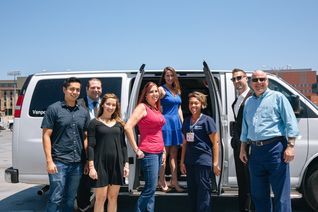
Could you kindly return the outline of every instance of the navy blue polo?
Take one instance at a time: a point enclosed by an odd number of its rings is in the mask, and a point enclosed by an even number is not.
[[[42,122],[41,129],[45,128],[52,129],[51,141],[52,149],[52,156],[53,160],[59,161],[65,163],[84,162],[86,158],[83,146],[84,134],[87,130],[88,125],[90,120],[89,114],[87,110],[78,104],[74,107],[67,106],[64,101],[59,101],[54,103],[47,108],[45,115]]]

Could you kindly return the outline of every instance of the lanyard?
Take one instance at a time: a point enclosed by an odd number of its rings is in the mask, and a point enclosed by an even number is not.
[[[191,117],[190,120],[190,132],[193,132],[194,127],[200,119],[202,116],[202,112],[199,117],[193,125],[191,125]]]

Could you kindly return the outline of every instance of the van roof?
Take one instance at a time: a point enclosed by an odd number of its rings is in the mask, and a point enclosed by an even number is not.
[[[62,71],[50,72],[52,71],[45,72],[47,71],[39,72],[32,75],[37,76],[45,76],[52,75],[77,74],[91,74],[110,73],[126,73],[133,74],[137,73],[138,70],[107,70],[81,71],[72,71],[66,70],[68,71]],[[199,69],[194,70],[188,69],[190,70],[179,70],[179,69],[175,71],[178,73],[186,73],[193,72],[202,73],[202,70],[197,70]],[[232,71],[230,70],[211,70],[212,72],[217,73],[228,73]],[[162,73],[162,70],[147,70],[146,68],[145,73]]]

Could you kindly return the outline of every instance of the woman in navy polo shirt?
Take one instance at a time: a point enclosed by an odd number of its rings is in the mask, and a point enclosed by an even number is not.
[[[211,176],[213,175],[212,170],[216,176],[220,175],[220,170],[218,158],[219,150],[219,137],[216,128],[215,121],[210,117],[201,113],[202,109],[206,108],[207,104],[207,96],[199,92],[193,92],[188,95],[189,101],[189,109],[192,115],[192,116],[186,118],[183,123],[183,129],[184,141],[182,146],[182,150],[180,166],[182,173],[187,175],[188,194],[190,198],[192,211],[198,211],[203,212],[208,211],[212,211],[210,193],[211,195]]]

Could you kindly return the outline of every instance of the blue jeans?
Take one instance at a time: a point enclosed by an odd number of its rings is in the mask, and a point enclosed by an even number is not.
[[[272,211],[272,207],[270,193],[270,189],[271,187],[274,194],[274,212],[291,212],[290,185],[290,177],[289,164],[284,162],[283,157],[284,152],[286,147],[286,141],[269,144],[262,146],[257,146],[251,145],[251,154],[249,160],[249,165],[251,184],[251,193],[255,208],[257,212],[267,212]]]
[[[78,187],[83,171],[83,167],[82,163],[76,163],[66,164],[55,160],[55,164],[59,172],[55,174],[49,174],[49,180],[50,184],[49,197],[46,210],[49,212],[58,211],[72,212],[74,209],[74,203]]]
[[[152,212],[154,211],[155,199],[155,193],[157,185],[159,173],[159,170],[161,165],[162,153],[159,154],[145,153],[144,152],[145,156],[141,162],[141,166],[143,171],[145,183],[144,188],[139,198],[138,199],[136,208],[136,212]]]

